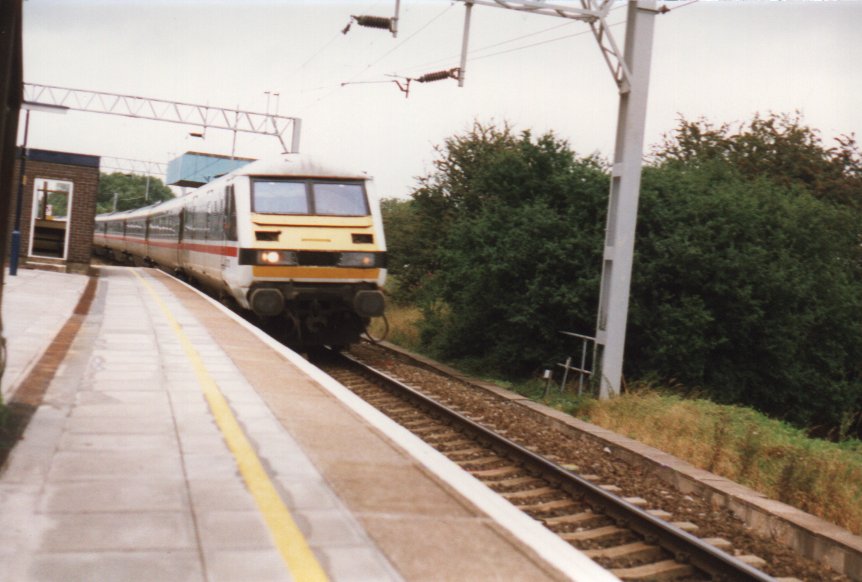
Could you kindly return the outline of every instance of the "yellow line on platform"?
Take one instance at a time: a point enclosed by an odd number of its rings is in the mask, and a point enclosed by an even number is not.
[[[146,288],[168,320],[193,367],[197,378],[217,424],[234,456],[240,472],[268,527],[276,546],[294,579],[300,582],[327,581],[328,577],[320,565],[268,476],[261,462],[217,385],[208,372],[199,354],[168,307],[151,284],[136,271],[132,271]]]

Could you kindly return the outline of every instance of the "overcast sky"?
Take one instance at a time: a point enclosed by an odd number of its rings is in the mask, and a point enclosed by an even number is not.
[[[267,0],[29,0],[24,3],[24,75],[27,82],[253,110],[275,109],[277,100],[264,92],[278,92],[279,113],[303,118],[302,153],[373,174],[381,196],[407,196],[415,184],[414,177],[428,172],[435,157],[434,146],[477,121],[509,122],[517,129],[542,133],[552,130],[579,153],[611,156],[618,103],[617,89],[586,24],[557,18],[478,6],[474,10],[465,88],[458,88],[454,80],[412,86],[408,99],[386,75],[416,76],[458,65],[464,12],[461,2],[402,0],[399,38],[384,31],[353,26],[347,35],[340,34],[352,14],[393,15],[395,1]],[[862,2],[701,2],[667,2],[672,11],[656,18],[647,127],[647,145],[657,144],[682,115],[690,119],[703,116],[716,123],[748,120],[755,112],[802,112],[807,123],[821,130],[827,142],[839,134],[862,133]],[[164,162],[188,150],[230,155],[232,133],[209,129],[204,140],[188,136],[190,127],[79,112],[60,115],[32,113],[28,147]],[[281,149],[275,138],[239,134],[236,155],[252,157],[276,156]],[[608,21],[623,22],[626,12],[621,2]],[[622,46],[624,25],[611,29]]]

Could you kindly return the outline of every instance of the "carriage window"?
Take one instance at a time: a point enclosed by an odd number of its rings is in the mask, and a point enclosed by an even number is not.
[[[254,212],[278,214],[309,214],[308,202],[305,183],[301,182],[273,181],[261,181],[254,181],[253,200]]]
[[[368,214],[363,187],[361,183],[313,183],[315,214],[325,215],[348,216],[362,216]]]

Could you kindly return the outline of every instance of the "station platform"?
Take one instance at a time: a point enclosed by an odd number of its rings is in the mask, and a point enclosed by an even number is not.
[[[14,581],[122,581],[489,580],[610,580],[614,578],[435,451],[296,354],[196,290],[154,270],[103,266],[96,277],[24,270],[4,280],[3,331],[9,345],[7,370],[2,380],[4,401],[31,404],[35,411],[24,434],[0,472],[0,579]]]

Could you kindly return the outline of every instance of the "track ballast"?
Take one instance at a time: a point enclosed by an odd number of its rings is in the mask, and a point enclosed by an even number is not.
[[[506,438],[503,434],[483,426],[480,419],[472,418],[349,356],[330,354],[314,362],[354,392],[424,440],[529,515],[624,580],[774,580],[770,576],[716,547],[717,540],[705,541],[685,531],[686,524],[672,524],[663,519],[663,512],[642,510],[643,499],[619,497],[613,493],[614,487],[597,485],[596,476],[582,475]]]

